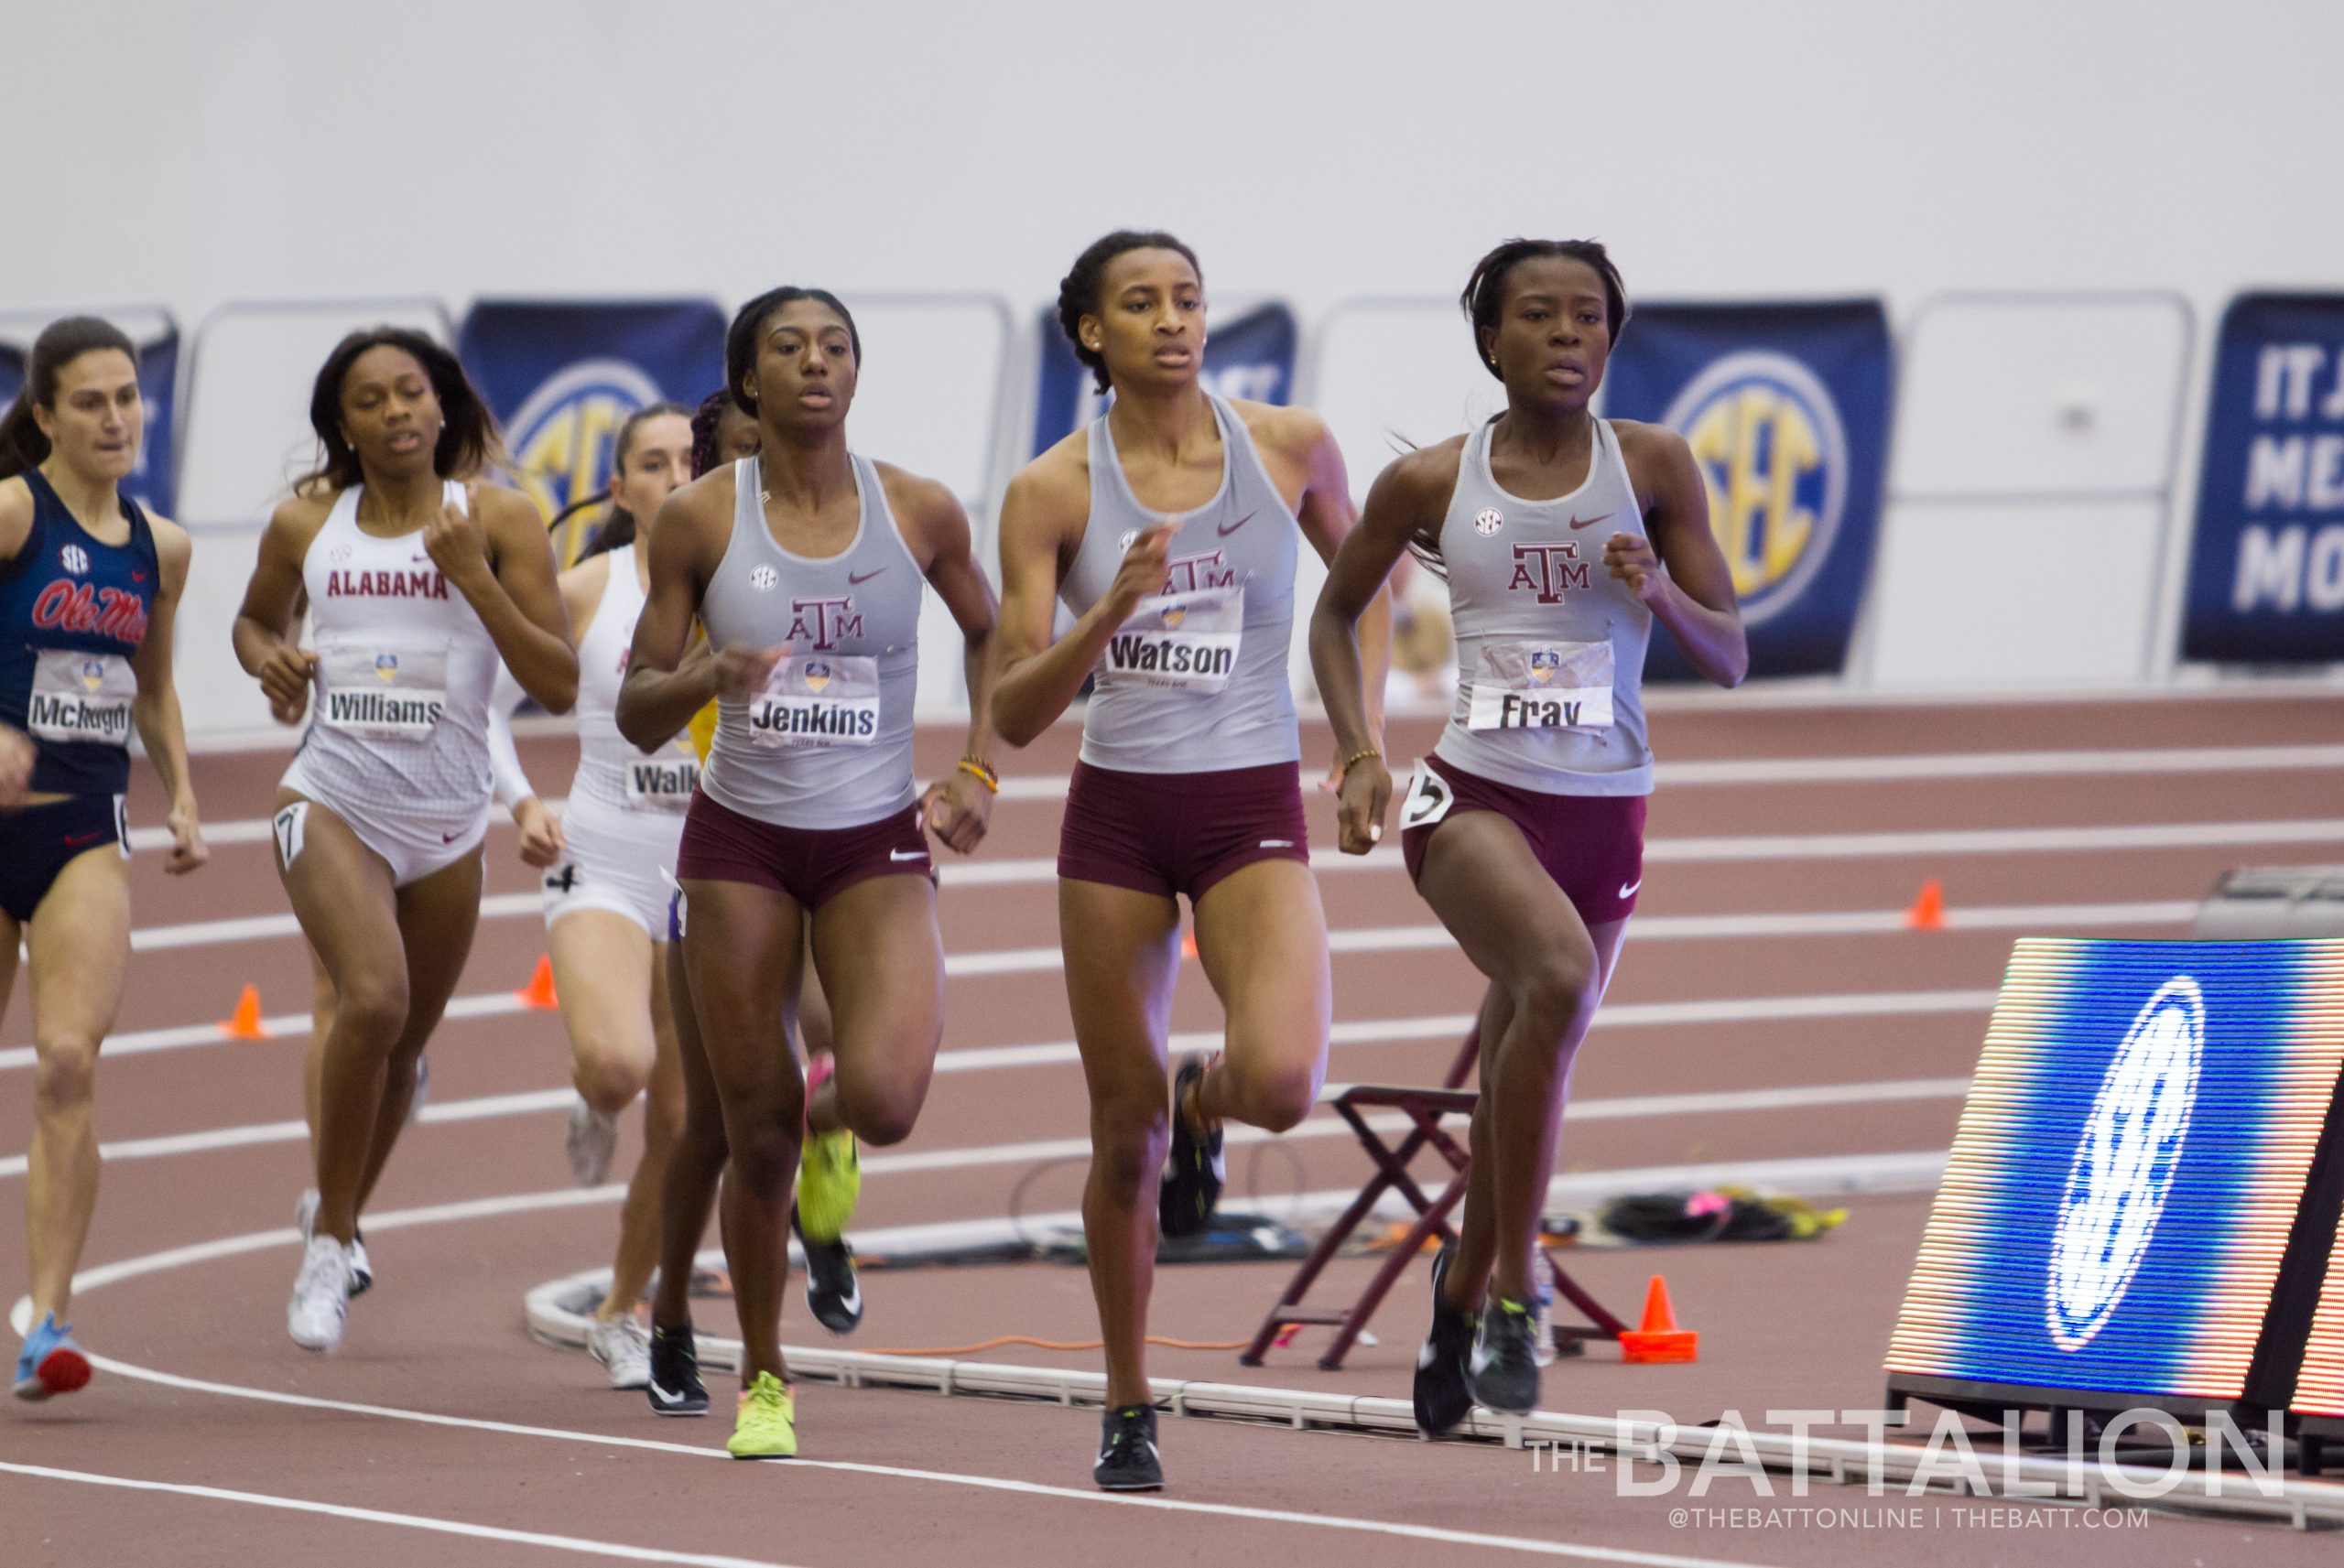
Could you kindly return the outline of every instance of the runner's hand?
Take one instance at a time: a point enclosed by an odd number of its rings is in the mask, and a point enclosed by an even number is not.
[[[468,583],[476,587],[490,570],[485,535],[479,519],[478,483],[466,482],[462,506],[444,505],[423,531],[423,546],[444,577],[461,590]]]
[[[956,768],[954,772],[930,785],[920,801],[920,813],[928,827],[952,850],[964,855],[973,852],[982,842],[989,827],[993,795],[975,775]]]
[[[1180,524],[1165,522],[1142,531],[1128,547],[1106,597],[1116,610],[1118,621],[1128,618],[1142,600],[1165,593],[1168,578],[1168,547]]]
[[[514,817],[519,831],[519,856],[524,864],[537,870],[548,870],[557,863],[567,845],[557,817],[540,798],[533,795],[514,807]]]
[[[1633,596],[1648,605],[1660,596],[1666,580],[1665,571],[1646,536],[1615,533],[1607,540],[1602,559],[1611,576],[1625,585]]]
[[[1339,795],[1338,818],[1340,849],[1346,854],[1365,855],[1380,841],[1392,789],[1391,774],[1380,757],[1369,756],[1358,760],[1342,777]]]
[[[789,654],[792,645],[787,643],[761,650],[734,645],[723,649],[714,656],[714,678],[716,694],[722,702],[743,702],[763,691],[779,662]]]
[[[166,820],[174,841],[164,869],[171,875],[185,875],[207,863],[209,857],[192,804],[172,809]]]
[[[0,806],[11,805],[27,789],[38,754],[36,745],[26,733],[9,726],[0,725]]]
[[[298,725],[306,709],[310,685],[320,665],[317,654],[288,642],[279,643],[270,654],[258,675],[259,683],[276,720],[287,726]]]

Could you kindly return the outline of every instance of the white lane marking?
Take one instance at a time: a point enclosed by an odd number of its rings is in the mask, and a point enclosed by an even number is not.
[[[203,1486],[167,1482],[0,1461],[0,1472],[91,1486],[160,1493],[310,1514],[626,1561],[696,1565],[700,1568],[787,1568],[771,1561],[646,1547],[468,1523],[451,1519]]]
[[[1657,762],[1654,769],[1656,787],[1687,787],[2078,776],[2163,775],[2174,773],[2311,771],[2344,767],[2344,745],[2287,745],[1991,752],[1790,758],[1743,758]],[[1044,803],[1066,798],[1068,775],[1011,774],[1001,780],[1000,799]],[[270,838],[267,818],[206,824],[206,842],[223,845],[265,842]],[[147,827],[131,833],[134,849],[165,849],[171,843],[167,829]],[[1320,774],[1303,769],[1305,788],[1314,790]],[[549,801],[558,811],[567,802]]]
[[[1584,1561],[1636,1564],[1650,1568],[1753,1568],[1749,1563],[1455,1530],[1401,1522],[1063,1487],[1007,1478],[800,1456],[787,1463],[791,1466],[928,1482],[1076,1502],[1128,1507],[1514,1551]],[[192,1379],[93,1355],[92,1365],[111,1374],[177,1389],[261,1402],[445,1427],[733,1462],[722,1449],[555,1428],[538,1427],[332,1400]],[[201,1262],[298,1242],[298,1231],[285,1228],[184,1247],[78,1273],[73,1289],[82,1294],[104,1285]],[[575,1190],[523,1195],[368,1216],[368,1228],[381,1231],[615,1199],[624,1189],[612,1186],[582,1193]],[[9,1314],[20,1336],[29,1323],[30,1298],[20,1297]],[[1942,1163],[1943,1154],[1920,1156]]]
[[[1565,1109],[1569,1121],[1750,1111],[1961,1097],[1970,1079],[1948,1077],[1597,1098],[1573,1101]],[[862,1158],[861,1168],[865,1175],[967,1168],[1030,1160],[1073,1158],[1091,1152],[1087,1137],[901,1153],[872,1153]],[[124,1162],[307,1141],[308,1126],[301,1120],[283,1120],[101,1144],[103,1161]],[[565,1110],[575,1102],[575,1089],[564,1087],[430,1104],[418,1119],[426,1123],[450,1123]],[[1334,1117],[1315,1117],[1284,1136],[1305,1138],[1340,1136],[1349,1125]],[[0,1180],[26,1174],[27,1155],[0,1157]],[[1232,1142],[1262,1141],[1275,1135],[1238,1125],[1227,1130]],[[1366,1119],[1380,1130],[1406,1127],[1405,1117],[1392,1113]],[[1343,1086],[1329,1085],[1321,1098],[1331,1098]]]

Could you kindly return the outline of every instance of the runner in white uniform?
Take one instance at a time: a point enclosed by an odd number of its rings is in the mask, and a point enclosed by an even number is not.
[[[524,496],[472,481],[495,449],[494,424],[452,353],[418,333],[386,327],[346,337],[319,373],[309,411],[324,461],[273,514],[234,630],[235,652],[284,724],[315,720],[279,790],[275,825],[279,872],[321,972],[310,1096],[318,1197],[301,1206],[307,1246],[288,1312],[288,1332],[303,1347],[328,1352],[339,1346],[348,1299],[362,1285],[356,1220],[407,1119],[418,1060],[467,958],[478,912],[491,776],[486,741],[488,704],[500,656],[543,708],[564,712],[574,699],[579,674],[541,519]],[[298,611],[305,597],[314,616],[310,646],[296,642]]]
[[[614,438],[611,493],[615,510],[599,538],[625,541],[590,556],[559,577],[564,603],[579,642],[580,683],[576,711],[580,760],[559,819],[531,786],[514,741],[508,714],[523,695],[510,672],[500,674],[490,714],[490,746],[499,795],[521,830],[520,858],[542,871],[548,946],[579,1096],[569,1119],[567,1143],[571,1173],[582,1186],[606,1180],[616,1150],[619,1114],[647,1089],[644,1148],[623,1209],[612,1287],[592,1318],[588,1346],[616,1389],[642,1389],[649,1379],[648,1339],[635,1309],[656,1265],[660,1178],[682,1118],[682,1086],[666,960],[668,900],[684,814],[698,781],[699,762],[687,734],[646,755],[618,734],[614,708],[645,595],[651,523],[662,503],[689,478],[692,437],[688,412],[674,404],[656,404],[629,416]]]
[[[1476,1402],[1504,1412],[1534,1409],[1538,1389],[1531,1254],[1551,1174],[1571,1062],[1607,986],[1642,881],[1643,823],[1652,776],[1640,695],[1646,637],[1657,620],[1704,677],[1733,687],[1749,665],[1728,568],[1708,524],[1706,482],[1683,438],[1665,427],[1595,419],[1590,407],[1627,309],[1619,275],[1599,243],[1517,240],[1495,248],[1478,264],[1462,298],[1483,364],[1506,385],[1507,411],[1475,432],[1404,455],[1376,480],[1358,528],[1334,561],[1311,626],[1314,667],[1345,764],[1340,819],[1342,851],[1363,855],[1380,837],[1392,779],[1373,741],[1353,623],[1411,546],[1438,563],[1449,584],[1460,669],[1457,709],[1433,756],[1421,764],[1402,815],[1404,857],[1418,890],[1489,983],[1479,1022],[1481,1089],[1470,1130],[1473,1156],[1460,1241],[1435,1261],[1435,1321],[1414,1377],[1416,1422],[1430,1435],[1453,1428]]]

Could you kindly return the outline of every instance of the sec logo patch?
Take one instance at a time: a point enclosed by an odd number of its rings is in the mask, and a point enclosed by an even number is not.
[[[1503,525],[1503,518],[1501,513],[1494,509],[1485,509],[1477,514],[1472,523],[1478,535],[1485,537],[1496,535]]]

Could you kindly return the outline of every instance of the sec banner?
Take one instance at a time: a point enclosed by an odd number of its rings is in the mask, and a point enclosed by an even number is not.
[[[143,505],[167,516],[175,515],[175,395],[179,340],[176,326],[166,313],[151,310],[123,320],[137,345],[137,373],[145,413],[145,427],[136,469],[121,489]],[[14,402],[22,384],[34,330],[21,341],[0,338],[0,409]],[[156,323],[142,340],[138,335],[142,319]]]
[[[1284,406],[1291,398],[1298,335],[1297,321],[1289,307],[1274,301],[1210,329],[1205,350],[1201,384],[1222,396]],[[1091,371],[1077,359],[1052,309],[1044,313],[1040,324],[1041,360],[1031,454],[1037,455],[1097,416],[1103,403]]]
[[[2344,661],[2344,295],[2258,293],[2234,297],[2224,315],[2208,411],[2190,567],[2182,657],[2192,660],[2316,663]]]
[[[1610,362],[1605,382],[1605,415],[1665,424],[1685,436],[1706,479],[1710,524],[1731,567],[1756,676],[1837,673],[1844,663],[1876,537],[1890,421],[1892,351],[1885,314],[1878,300],[1812,304],[1638,306]],[[1664,633],[1652,640],[1647,674],[1654,679],[1689,679],[1692,669]]]
[[[722,384],[726,313],[711,299],[676,299],[619,302],[490,300],[477,303],[464,319],[458,346],[465,365],[499,419],[522,486],[549,520],[575,502],[596,494],[608,485],[616,428],[636,409],[665,399],[690,406]]]

